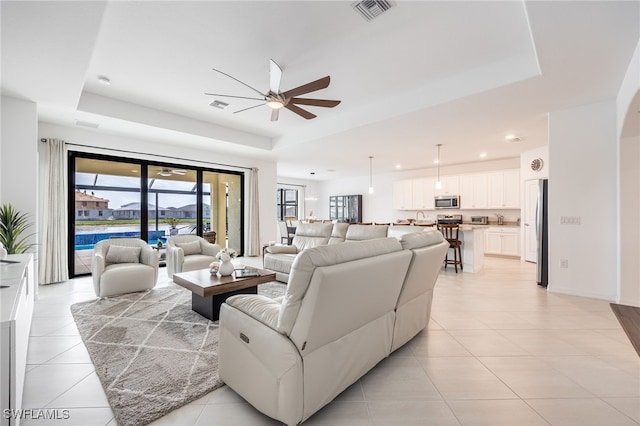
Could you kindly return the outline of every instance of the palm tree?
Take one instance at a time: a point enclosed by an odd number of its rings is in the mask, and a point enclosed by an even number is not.
[[[29,215],[26,213],[21,213],[10,204],[5,204],[0,207],[0,241],[9,254],[15,254],[24,253],[34,245],[26,241],[32,234],[23,236],[23,233],[32,225],[29,221]]]

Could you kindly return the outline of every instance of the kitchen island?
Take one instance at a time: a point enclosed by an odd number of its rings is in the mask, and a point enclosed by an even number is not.
[[[485,245],[484,238],[484,234],[486,226],[476,225],[460,225],[459,229],[460,233],[459,238],[462,242],[462,252],[463,272],[474,273],[478,272],[482,269],[484,261],[484,249]],[[450,248],[449,256],[453,256],[453,254]]]

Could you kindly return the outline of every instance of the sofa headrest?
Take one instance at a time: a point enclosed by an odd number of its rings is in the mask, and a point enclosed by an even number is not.
[[[391,226],[388,228],[387,235],[389,237],[394,237],[400,239],[404,235],[409,233],[422,232],[426,229],[431,229],[425,227],[405,225],[398,226]]]
[[[403,249],[412,249],[425,247],[439,244],[446,241],[440,232],[436,230],[425,230],[427,231],[412,233],[408,233],[401,236],[400,241]]]
[[[379,238],[383,238],[387,237],[387,230],[388,226],[382,225],[354,225],[349,225],[346,235],[346,241],[359,241],[372,239]]]
[[[328,223],[313,222],[315,223],[299,223],[296,229],[295,235],[298,236],[317,237],[330,238],[334,224]]]
[[[286,292],[282,304],[278,321],[278,331],[289,334],[297,317],[301,304],[316,268],[348,262],[370,257],[378,256],[400,251],[402,247],[399,241],[393,238],[383,238],[366,241],[319,246],[302,251],[296,257],[292,266]]]
[[[339,243],[345,241],[347,231],[350,225],[347,223],[334,223],[333,228],[329,242],[329,244]]]

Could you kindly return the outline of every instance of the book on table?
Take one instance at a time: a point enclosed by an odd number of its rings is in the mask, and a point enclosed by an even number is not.
[[[246,268],[235,270],[235,274],[236,278],[245,277],[252,277],[259,276],[259,270],[256,268],[244,267]]]

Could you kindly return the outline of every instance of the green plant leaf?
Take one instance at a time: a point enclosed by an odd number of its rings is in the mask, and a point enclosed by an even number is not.
[[[27,242],[28,238],[34,234],[27,235],[23,235],[31,225],[28,213],[22,213],[16,209],[10,204],[5,204],[0,207],[0,241],[3,245],[9,254],[15,254],[24,253],[34,245]]]

